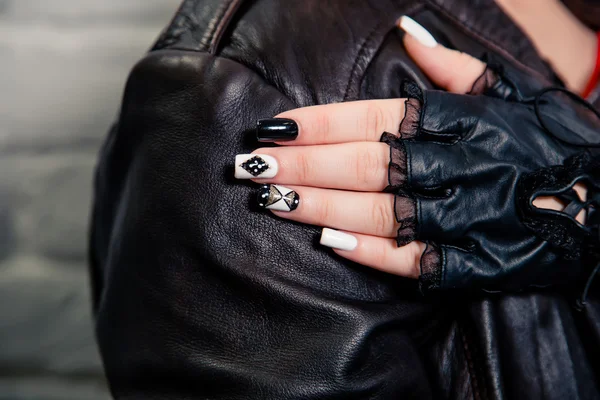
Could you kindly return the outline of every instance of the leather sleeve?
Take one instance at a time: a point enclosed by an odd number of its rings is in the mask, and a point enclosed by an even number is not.
[[[317,246],[318,228],[277,219],[252,208],[253,185],[234,181],[231,167],[235,154],[252,150],[257,145],[248,133],[258,118],[272,116],[295,105],[252,71],[234,62],[204,53],[159,50],[147,56],[133,71],[127,86],[120,118],[102,152],[96,179],[92,233],[92,265],[104,269],[96,280],[97,336],[113,395],[119,399],[365,399],[432,398],[418,347],[431,329],[431,308],[420,299],[416,283],[349,263]]]

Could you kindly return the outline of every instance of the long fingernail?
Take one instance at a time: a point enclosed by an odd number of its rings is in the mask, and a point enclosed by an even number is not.
[[[358,242],[356,237],[342,232],[327,228],[323,228],[320,241],[322,245],[336,249],[350,251],[354,250],[357,246]]]
[[[289,212],[294,210],[298,207],[300,199],[299,195],[294,191],[281,185],[268,184],[261,186],[257,199],[259,206],[268,209],[279,211]]]
[[[421,25],[411,18],[407,16],[402,16],[399,21],[399,25],[405,32],[413,37],[419,41],[423,45],[427,47],[432,48],[436,46],[437,42],[430,32],[428,31]]]
[[[242,154],[236,155],[235,162],[235,178],[240,179],[268,178],[272,178],[276,176],[278,171],[278,164],[275,158],[271,156],[258,154]]]
[[[296,139],[298,135],[298,126],[296,122],[290,119],[280,118],[273,118],[269,119],[264,119],[258,120],[256,132],[258,142],[268,142],[291,141]]]

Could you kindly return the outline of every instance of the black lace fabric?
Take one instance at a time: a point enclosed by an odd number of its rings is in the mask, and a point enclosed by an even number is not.
[[[405,114],[397,133],[384,132],[380,140],[390,146],[390,158],[388,170],[388,186],[384,191],[395,195],[394,207],[395,217],[398,227],[396,240],[399,248],[417,239],[416,234],[417,225],[416,208],[416,203],[407,182],[407,160],[406,151],[402,141],[413,139],[418,136],[421,118],[422,100],[420,89],[413,84],[409,84],[402,90],[407,96],[405,103]],[[421,266],[420,285],[423,290],[429,290],[440,286],[442,262],[440,248],[429,242],[421,258]]]
[[[502,64],[496,61],[495,57],[489,54],[484,55],[483,60],[486,66],[482,74],[474,82],[468,95],[483,95],[510,101],[521,101],[523,98],[521,93],[517,88],[514,82],[507,75]]]
[[[407,244],[415,240],[416,222],[416,206],[414,200],[407,194],[407,166],[406,153],[401,141],[399,141],[397,136],[386,132],[382,136],[381,141],[390,146],[390,159],[388,167],[388,185],[383,191],[395,194],[394,207],[395,219],[399,226],[396,239],[399,247]]]
[[[405,102],[405,115],[401,122],[399,129],[399,134],[402,139],[411,139],[417,136],[419,129],[421,117],[422,102],[419,98],[414,98],[408,97]]]
[[[569,158],[563,165],[550,167],[532,172],[523,176],[519,182],[517,203],[522,214],[523,223],[538,236],[551,243],[554,247],[562,249],[564,258],[568,260],[576,260],[589,255],[600,262],[600,251],[597,240],[600,222],[595,208],[600,202],[600,189],[597,185],[600,180],[600,157],[593,157],[586,151]],[[566,199],[569,203],[566,210],[559,213],[540,212],[532,204],[531,200],[540,192],[554,194],[560,199]],[[578,196],[570,187],[575,180],[586,177],[587,201],[580,200]],[[571,218],[565,218],[561,215],[575,217],[581,210],[585,210],[587,215],[585,229],[573,223]]]
[[[467,94],[472,95],[482,95],[492,88],[497,85],[500,80],[499,76],[494,69],[487,65],[484,71],[475,81],[471,89]]]
[[[431,290],[439,287],[442,276],[442,264],[441,251],[438,246],[432,243],[428,243],[425,250],[421,257],[421,273],[419,281],[420,289],[423,294]]]

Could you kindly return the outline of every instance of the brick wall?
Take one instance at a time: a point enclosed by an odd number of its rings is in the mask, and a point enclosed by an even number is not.
[[[0,361],[0,399],[44,399],[77,400],[109,398],[94,340],[90,312],[86,256],[87,228],[91,194],[91,179],[98,149],[118,109],[125,80],[130,69],[152,43],[177,7],[179,0],[0,0]]]

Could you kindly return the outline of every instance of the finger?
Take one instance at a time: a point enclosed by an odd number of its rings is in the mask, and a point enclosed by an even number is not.
[[[349,232],[336,231],[328,228],[324,228],[321,235],[321,244],[328,247],[332,247],[337,254],[345,258],[360,264],[393,274],[411,278],[418,278],[420,274],[420,259],[425,249],[425,244],[415,241],[403,247],[397,247],[396,242],[392,239],[372,236]]]
[[[400,123],[404,115],[404,99],[387,99],[350,102],[306,107],[288,111],[278,115],[276,119],[262,120],[258,122],[257,136],[259,141],[273,141],[282,145],[306,145],[329,144],[352,142],[377,142],[385,131],[393,133],[398,132]],[[282,141],[280,132],[290,132],[289,141]]]
[[[474,83],[483,73],[486,67],[485,63],[465,53],[450,49],[436,43],[432,35],[419,24],[407,16],[403,16],[398,21],[398,26],[407,33],[404,37],[404,45],[409,54],[423,72],[439,87],[453,93],[464,94],[470,91]]]
[[[254,177],[257,182],[264,183],[275,183],[349,190],[375,192],[382,191],[387,185],[389,157],[390,151],[389,146],[383,143],[361,143],[357,142],[333,145],[282,147],[261,148],[252,153],[271,161],[275,166],[270,167],[263,176],[269,176],[266,180],[260,175]],[[253,155],[237,155],[236,170],[240,170],[240,161]],[[241,177],[242,173],[235,176]]]
[[[259,205],[271,210],[280,217],[311,225],[324,226],[381,237],[395,238],[400,224],[396,222],[394,211],[394,198],[393,194],[377,193],[353,192],[296,186],[264,185],[261,189],[259,195]],[[285,200],[286,195],[289,200],[297,199],[294,207],[282,207],[281,199]],[[401,216],[405,218],[409,216]]]
[[[558,198],[553,196],[539,196],[534,199],[532,203],[535,207],[543,209],[548,209],[558,211],[564,210],[567,204],[562,201]],[[587,189],[585,185],[579,182],[572,187],[583,202],[587,201]],[[585,224],[587,216],[585,209],[580,211],[577,215],[575,219],[581,224]]]

